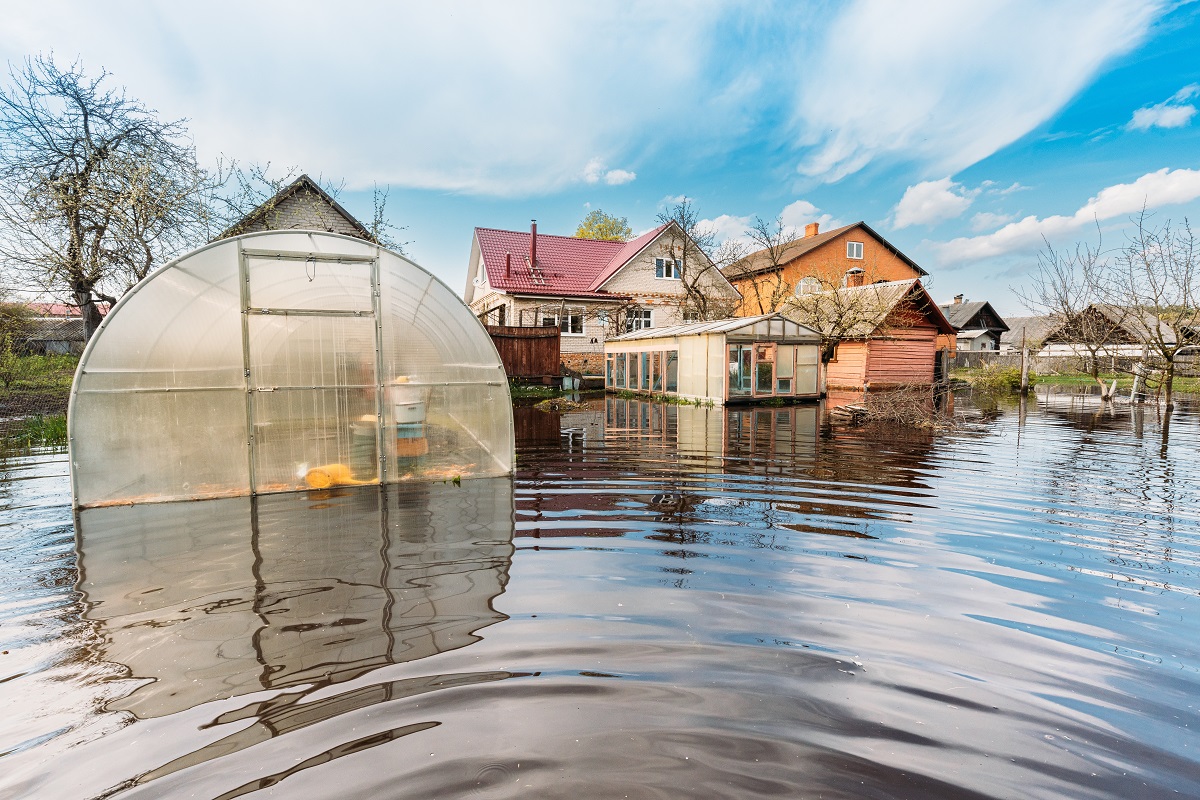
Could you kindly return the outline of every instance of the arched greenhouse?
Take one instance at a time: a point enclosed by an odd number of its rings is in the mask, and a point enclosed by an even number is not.
[[[512,473],[514,442],[507,378],[490,337],[458,297],[432,275],[401,256],[360,239],[318,232],[285,231],[250,234],[213,243],[157,270],[124,296],[94,335],[79,364],[70,404],[69,429],[74,502],[81,507],[152,501],[197,499],[402,481],[445,481]]]

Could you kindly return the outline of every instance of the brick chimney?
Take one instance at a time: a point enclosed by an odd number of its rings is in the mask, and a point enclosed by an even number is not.
[[[531,220],[531,228],[530,251],[529,256],[531,268],[536,266],[536,253],[537,231],[537,225],[536,220]]]
[[[955,305],[962,304],[964,300],[964,294],[959,294],[953,297],[953,303]]]
[[[819,231],[819,222],[813,222],[807,224],[805,227],[805,232],[804,237],[807,238],[817,236]]]
[[[848,270],[845,274],[844,284],[846,288],[859,287],[864,286],[865,271],[857,266]]]

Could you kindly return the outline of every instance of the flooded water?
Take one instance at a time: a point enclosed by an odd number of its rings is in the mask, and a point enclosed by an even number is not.
[[[1200,796],[1200,407],[1177,407],[1165,444],[1158,413],[1058,394],[981,410],[959,402],[963,425],[945,431],[825,424],[817,406],[732,410],[668,406],[605,397],[564,415],[517,408],[517,477],[380,492],[366,489],[87,511],[72,520],[64,455],[9,458],[0,491],[0,797],[379,798],[506,797],[1147,798]]]

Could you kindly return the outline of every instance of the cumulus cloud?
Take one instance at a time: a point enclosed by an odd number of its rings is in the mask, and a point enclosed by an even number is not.
[[[823,213],[818,207],[805,200],[797,200],[783,208],[780,214],[783,224],[801,231],[808,223],[817,222],[821,231],[825,231],[840,227],[843,223],[827,213]]]
[[[1139,0],[1073,0],[1057,3],[1023,0],[1007,3],[963,3],[956,0],[934,0],[915,10],[912,5],[888,0],[863,0],[847,4],[807,54],[797,82],[794,123],[802,143],[810,149],[798,165],[799,173],[826,182],[837,181],[881,157],[911,160],[939,173],[954,174],[1021,137],[1052,116],[1094,78],[1105,62],[1141,43],[1164,4]]]
[[[1200,85],[1191,84],[1184,87],[1167,100],[1161,103],[1136,110],[1126,127],[1129,130],[1145,131],[1153,127],[1168,128],[1184,127],[1189,124],[1198,109],[1187,101],[1200,94]]]
[[[922,182],[908,187],[901,199],[894,208],[894,228],[899,229],[913,225],[930,225],[960,216],[971,204],[980,191],[979,189],[969,190],[947,177],[939,180]]]
[[[1001,214],[990,212],[978,212],[971,219],[971,228],[976,231],[980,231],[989,229],[993,229],[1014,220],[1017,216],[1009,214]]]
[[[607,169],[596,178],[601,185],[629,183],[636,175],[622,162],[667,137],[662,120],[691,118],[713,89],[706,75],[712,39],[728,9],[667,0],[630,9],[621,5],[517,2],[505,4],[464,2],[370,4],[347,0],[335,15],[315,0],[266,0],[256,3],[216,0],[202,4],[162,3],[147,11],[129,0],[113,0],[108,5],[84,4],[65,15],[55,2],[6,11],[0,28],[0,59],[18,63],[25,54],[53,50],[69,62],[77,53],[91,74],[107,67],[116,82],[168,118],[186,117],[203,159],[223,153],[241,160],[301,165],[307,171],[345,178],[347,191],[370,188],[374,183],[475,194],[511,196],[551,192],[581,181],[581,167],[599,153],[621,169]],[[336,58],[305,57],[301,42],[336,51]],[[737,123],[716,121],[703,135],[720,139]],[[639,31],[637,47],[625,36],[633,26]]]
[[[636,179],[636,172],[619,169],[608,170],[600,159],[594,157],[586,165],[583,172],[583,178],[586,183],[595,184],[602,181],[608,185],[620,185],[628,183]]]
[[[962,237],[937,245],[937,250],[948,265],[974,260],[986,259],[1023,251],[1034,252],[1042,246],[1044,240],[1074,233],[1087,225],[1100,221],[1136,214],[1142,210],[1188,202],[1200,197],[1200,170],[1165,168],[1142,176],[1133,182],[1106,187],[1072,215],[1056,215],[1040,218],[1032,215],[1006,225],[993,233],[974,237]]]

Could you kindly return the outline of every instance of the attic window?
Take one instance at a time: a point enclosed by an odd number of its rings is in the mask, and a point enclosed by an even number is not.
[[[681,260],[677,259],[661,258],[655,258],[655,277],[665,279],[679,279],[682,268]]]
[[[864,247],[863,242],[847,241],[847,247],[846,252],[847,258],[859,260],[863,259]]]

